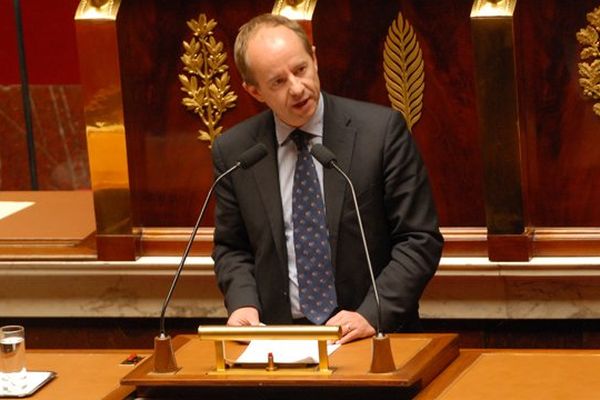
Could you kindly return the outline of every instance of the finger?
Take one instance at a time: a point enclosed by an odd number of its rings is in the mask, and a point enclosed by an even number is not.
[[[247,325],[247,321],[241,318],[239,318],[235,317],[237,318],[232,318],[228,321],[227,325],[234,326],[242,326]]]
[[[335,325],[341,325],[342,319],[341,312],[338,312],[326,322],[326,325],[330,326]]]
[[[341,328],[341,332],[342,336],[346,335],[354,329],[356,328],[354,326],[351,322],[347,321],[343,322],[341,321],[337,323],[334,320],[333,323],[327,325],[334,326],[338,326]]]
[[[342,329],[345,335],[349,334],[351,332],[356,329],[356,325],[351,322],[352,321],[347,321],[342,325]]]
[[[253,325],[250,319],[246,317],[242,316],[236,316],[232,315],[229,320],[228,319],[227,325],[234,326],[246,326]],[[258,325],[258,321],[254,324],[254,325]]]
[[[341,339],[343,339],[343,343],[345,343],[355,339],[359,337],[360,336],[359,334],[361,330],[360,324],[358,324],[354,321],[348,321],[344,323],[342,331],[343,335]]]
[[[336,343],[342,345],[350,342],[358,338],[357,331],[358,330],[353,330],[342,336]]]

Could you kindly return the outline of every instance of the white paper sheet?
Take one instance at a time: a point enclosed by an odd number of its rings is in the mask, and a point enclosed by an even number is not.
[[[0,220],[22,210],[36,203],[27,201],[0,201]]]
[[[248,364],[267,363],[269,353],[273,353],[273,359],[275,363],[318,363],[319,358],[318,351],[318,342],[315,340],[253,340],[236,361],[237,363]],[[327,344],[327,353],[330,355],[341,346],[338,344]]]
[[[27,371],[26,384],[24,388],[10,388],[4,387],[4,384],[0,385],[0,397],[7,397],[11,398],[20,397],[26,397],[31,395],[47,382],[54,378],[56,374],[51,371]]]

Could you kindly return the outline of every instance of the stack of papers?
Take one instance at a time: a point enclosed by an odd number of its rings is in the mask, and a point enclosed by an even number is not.
[[[273,354],[273,361],[276,363],[288,363],[292,364],[297,363],[319,363],[318,341],[314,340],[253,340],[236,361],[236,363],[243,364],[263,364],[268,362],[269,353]],[[327,344],[327,352],[329,356],[341,346],[339,344]]]

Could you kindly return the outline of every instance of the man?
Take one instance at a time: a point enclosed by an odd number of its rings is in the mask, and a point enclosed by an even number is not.
[[[264,143],[269,154],[250,169],[237,171],[224,180],[217,190],[215,245],[213,254],[217,279],[229,313],[228,325],[284,324],[309,321],[342,326],[342,343],[374,335],[377,318],[377,309],[351,194],[344,179],[333,169],[324,169],[318,162],[313,161],[320,188],[315,204],[324,201],[319,197],[323,192],[326,217],[326,253],[323,265],[331,264],[334,286],[329,315],[323,320],[312,318],[304,304],[306,284],[300,281],[305,262],[299,253],[297,218],[294,179],[303,144],[295,140],[297,135],[308,141],[308,147],[320,142],[335,154],[339,165],[349,176],[355,186],[381,302],[381,330],[386,331],[410,331],[418,328],[418,300],[437,267],[443,243],[425,168],[401,115],[388,108],[321,93],[316,54],[299,24],[282,17],[266,14],[254,18],[241,28],[235,43],[235,61],[244,81],[243,88],[256,99],[271,108],[241,123],[219,137],[213,144],[213,160],[216,173],[220,174],[235,163],[243,152],[257,143]]]

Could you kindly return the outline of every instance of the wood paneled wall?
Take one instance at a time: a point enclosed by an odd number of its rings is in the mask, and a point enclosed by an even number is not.
[[[400,12],[415,30],[425,61],[425,89],[423,115],[412,131],[429,170],[442,226],[449,239],[445,254],[480,255],[485,246],[486,214],[485,179],[493,179],[484,174],[483,145],[478,126],[475,76],[486,72],[475,70],[470,16],[473,0],[436,1],[340,0],[323,0],[317,3],[312,25],[323,89],[334,94],[389,105],[383,74],[382,59],[383,46],[388,28]],[[227,128],[261,110],[262,106],[245,94],[233,62],[232,48],[238,27],[254,15],[271,11],[274,2],[270,0],[193,1],[187,0],[158,1],[123,0],[117,19],[134,225],[143,229],[193,226],[205,194],[213,178],[208,144],[197,139],[200,120],[181,106],[182,94],[177,76],[182,70],[182,41],[190,41],[191,33],[185,22],[203,13],[218,23],[214,31],[217,40],[222,41],[228,54],[233,89],[238,95],[237,107],[224,115],[223,126]],[[584,99],[579,88],[577,68],[580,47],[575,37],[576,32],[587,24],[586,14],[599,5],[591,0],[572,2],[533,0],[518,0],[515,21],[516,64],[520,113],[521,149],[527,156],[523,169],[523,196],[534,243],[534,255],[599,254],[599,234],[594,227],[600,226],[600,186],[595,184],[600,174],[600,118],[593,114],[590,101]],[[156,240],[154,246],[142,236],[142,253],[169,252],[171,248]],[[209,213],[203,224],[210,231],[214,217]],[[181,247],[181,240],[173,240],[175,254]],[[208,242],[201,252],[211,248]]]
[[[600,6],[599,1],[580,1],[572,2],[529,0],[520,2],[519,40],[522,44],[523,86],[525,97],[532,107],[527,121],[529,140],[526,147],[531,157],[529,175],[531,183],[531,197],[530,206],[533,225],[545,227],[562,227],[569,226],[600,227],[600,208],[595,205],[600,203],[600,185],[596,184],[600,179],[600,116],[593,114],[591,101],[584,98],[579,83],[578,65],[582,47],[576,40],[576,33],[589,24],[585,15]]]

